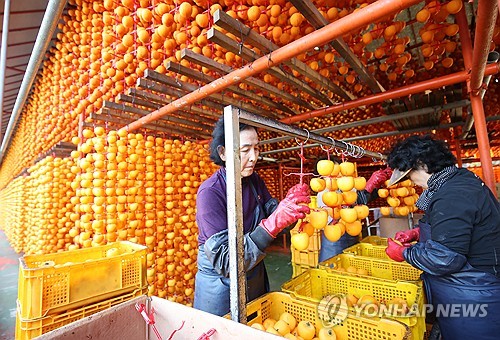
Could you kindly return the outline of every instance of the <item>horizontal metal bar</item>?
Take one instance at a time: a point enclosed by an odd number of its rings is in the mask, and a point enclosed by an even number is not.
[[[425,108],[390,115],[386,115],[360,121],[356,121],[329,127],[313,130],[312,132],[319,134],[335,131],[343,130],[351,128],[391,121],[403,118],[406,118],[418,116],[442,110],[447,110],[470,105],[470,100],[462,100],[456,102]],[[283,137],[279,137],[261,141],[260,144],[268,144],[275,143],[291,139],[288,135]]]
[[[452,127],[460,126],[464,124],[463,122],[454,122],[456,123],[451,123],[434,126],[429,126],[407,130],[398,130],[380,133],[368,135],[358,136],[344,139],[343,142],[351,142],[372,139],[380,138],[398,135],[415,133],[424,131],[435,130],[448,129]],[[279,153],[298,150],[302,146],[295,146],[291,147],[268,151],[262,152],[259,154],[262,156],[266,156],[274,154]],[[500,120],[500,116],[493,116],[489,117],[485,117],[487,122],[496,121]],[[315,144],[307,144],[302,147],[309,148],[318,147],[325,144],[313,143]]]
[[[268,130],[289,135],[294,137],[298,137],[306,140],[306,142],[310,140],[324,146],[330,145],[333,147],[359,155],[365,155],[374,158],[381,159],[385,159],[386,157],[380,153],[365,150],[357,146],[341,141],[315,134],[303,129],[296,128],[291,126],[269,118],[260,116],[240,109],[238,110],[240,122],[241,122]]]

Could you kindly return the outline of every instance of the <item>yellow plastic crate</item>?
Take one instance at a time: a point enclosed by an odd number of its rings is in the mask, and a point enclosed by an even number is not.
[[[310,196],[311,201],[308,205],[311,209],[317,208],[317,196]]]
[[[106,309],[147,293],[147,288],[142,288],[126,294],[97,303],[82,307],[78,309],[68,311],[64,313],[56,314],[41,318],[31,319],[23,319],[20,315],[19,305],[17,310],[16,327],[15,340],[27,340],[36,337],[63,326]]]
[[[322,322],[318,317],[318,307],[317,303],[297,300],[288,294],[279,292],[271,292],[247,304],[248,325],[258,322],[262,324],[265,319],[271,318],[278,320],[280,316],[283,312],[291,313],[298,321],[307,320],[314,322],[317,328],[322,327]],[[333,327],[338,340],[390,340],[411,339],[411,334],[407,326],[397,321],[386,319],[377,320],[349,315],[341,325]]]
[[[362,243],[368,243],[374,245],[383,246],[387,246],[387,238],[383,238],[378,236],[368,236],[359,241]]]
[[[351,254],[340,254],[320,263],[319,264],[319,268],[330,272],[339,273],[343,273],[351,275],[357,275],[363,277],[373,277],[396,281],[400,280],[405,281],[418,281],[422,272],[407,263],[403,262],[390,261],[382,259],[359,256]],[[337,270],[339,267],[343,268],[354,267],[357,269],[365,269],[369,275],[352,274]]]
[[[292,262],[292,277],[295,277],[308,270],[314,268],[307,265],[304,265],[296,264]]]
[[[377,278],[365,278],[329,272],[321,269],[311,269],[286,282],[282,286],[282,291],[289,293],[297,299],[306,301],[317,304],[322,300],[324,296],[339,294],[351,294],[359,297],[365,295],[370,295],[375,298],[378,302],[384,302],[396,297],[404,299],[411,308],[415,303],[423,314],[424,293],[421,284],[401,281],[396,282]],[[396,317],[393,318],[411,327],[412,332],[415,339],[422,339],[425,331],[425,315]],[[355,313],[354,308],[350,308],[349,313]]]
[[[353,254],[359,256],[363,256],[376,258],[383,259],[388,259],[392,261],[385,252],[386,246],[375,245],[367,243],[359,243],[345,249],[344,249],[343,253],[348,253]]]
[[[321,235],[320,231],[316,230],[315,230],[312,236],[309,237],[309,245],[307,249],[307,251],[319,251],[321,247]],[[291,237],[299,232],[294,228],[295,229],[290,230],[290,235]]]
[[[31,255],[20,258],[18,290],[19,313],[22,319],[32,319],[39,318],[62,311],[87,305],[146,287],[146,247],[128,241],[109,243],[108,245],[44,255]]]
[[[319,262],[319,251],[300,251],[296,250],[292,245],[291,250],[291,262],[296,264],[303,265],[307,265],[307,266],[316,268],[318,266]]]

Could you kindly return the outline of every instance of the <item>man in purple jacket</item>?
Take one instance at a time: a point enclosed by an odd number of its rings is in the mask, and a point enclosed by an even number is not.
[[[290,189],[285,198],[278,204],[277,200],[272,198],[264,182],[254,171],[259,152],[257,131],[254,127],[240,123],[240,148],[244,229],[245,266],[247,273],[247,300],[250,301],[268,292],[269,284],[263,260],[266,248],[283,229],[304,217],[310,211],[307,205],[310,201],[309,190],[307,184],[298,184]],[[197,210],[196,219],[199,231],[198,270],[195,281],[194,307],[221,316],[229,313],[229,259],[226,182],[224,121],[222,116],[217,123],[212,134],[213,138],[210,147],[210,156],[213,162],[222,167],[217,171],[200,186],[197,196]]]

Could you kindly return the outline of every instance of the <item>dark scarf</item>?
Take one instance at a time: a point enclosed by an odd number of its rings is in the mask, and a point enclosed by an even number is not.
[[[424,211],[428,209],[430,203],[433,196],[442,186],[458,169],[456,166],[449,166],[437,173],[432,174],[429,179],[427,183],[428,187],[420,196],[415,205],[420,209]]]

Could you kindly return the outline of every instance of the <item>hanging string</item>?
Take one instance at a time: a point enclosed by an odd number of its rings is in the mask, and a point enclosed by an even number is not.
[[[304,176],[308,176],[315,175],[312,173],[304,173],[304,163],[306,159],[304,155],[304,146],[307,142],[309,139],[310,134],[308,130],[304,129],[307,133],[307,137],[305,141],[304,142],[300,142],[295,138],[296,142],[300,147],[300,151],[298,155],[300,159],[300,171],[299,173],[295,173],[283,174],[286,176],[294,175],[298,175],[299,177],[299,183],[303,185],[303,178]]]

